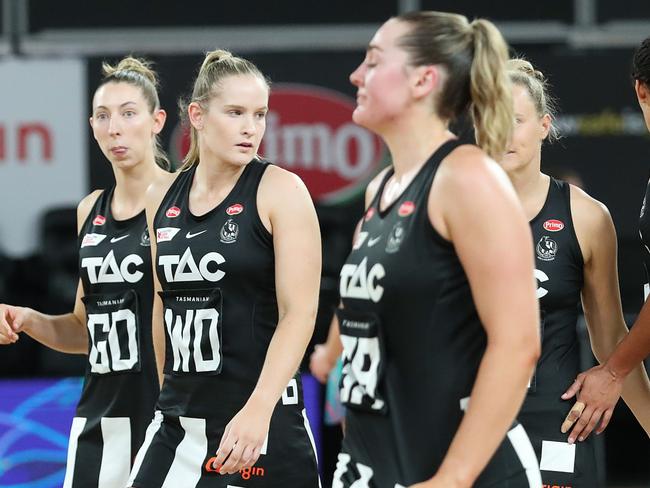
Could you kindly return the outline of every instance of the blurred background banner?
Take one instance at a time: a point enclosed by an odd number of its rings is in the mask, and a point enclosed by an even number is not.
[[[38,221],[45,210],[55,206],[74,205],[87,193],[87,121],[84,115],[89,113],[87,98],[85,63],[80,59],[36,60],[8,59],[0,61],[0,196],[0,249],[12,257],[23,257],[34,252],[39,245]]]
[[[0,390],[2,397],[0,404],[0,486],[20,488],[53,488],[62,486],[65,472],[68,438],[71,422],[81,390],[81,379],[69,379],[43,380],[0,380]]]

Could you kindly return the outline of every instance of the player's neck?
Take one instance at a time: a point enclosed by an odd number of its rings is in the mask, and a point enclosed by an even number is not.
[[[508,169],[507,174],[521,201],[538,191],[542,175],[541,170],[541,154],[540,157],[536,157],[528,163],[513,169]]]
[[[112,203],[112,211],[115,218],[122,220],[138,214],[145,207],[145,198],[147,189],[151,183],[155,180],[157,173],[162,171],[153,160],[148,162],[142,162],[127,169],[118,169],[115,173],[115,179],[116,183]]]
[[[447,124],[436,117],[429,117],[425,120],[414,118],[404,120],[391,124],[391,128],[383,131],[381,135],[389,149],[395,173],[395,178],[400,179],[403,175],[408,175],[418,170],[442,144],[455,136],[447,128]]]
[[[191,190],[192,193],[198,193],[202,195],[221,194],[225,188],[229,189],[234,185],[247,165],[242,165],[222,162],[215,159],[204,157],[198,165],[194,177]]]
[[[546,199],[550,182],[550,177],[540,172],[538,167],[528,175],[521,172],[514,174],[509,173],[509,176],[524,210],[528,220],[532,220],[539,212],[542,208]]]

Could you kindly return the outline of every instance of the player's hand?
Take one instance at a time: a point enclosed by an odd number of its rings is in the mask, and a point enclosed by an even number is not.
[[[605,365],[598,365],[579,375],[567,391],[562,395],[562,399],[569,399],[577,395],[577,400],[561,426],[562,433],[566,433],[575,422],[575,425],[568,438],[568,442],[572,444],[577,440],[584,441],[598,424],[596,433],[600,434],[605,430],[611,418],[615,406],[622,392],[624,378],[619,377]]]
[[[324,344],[317,344],[315,347],[313,352],[310,357],[310,361],[309,365],[311,373],[320,383],[326,383],[330,372],[336,364],[337,357],[332,357],[328,347]]]
[[[30,309],[23,307],[18,307],[10,305],[0,304],[0,345],[6,345],[14,343],[19,339],[19,333],[22,332],[27,321]]]
[[[233,418],[227,425],[221,440],[212,466],[221,474],[231,474],[253,466],[259,457],[268,433],[270,420],[273,410],[251,398],[246,404]]]

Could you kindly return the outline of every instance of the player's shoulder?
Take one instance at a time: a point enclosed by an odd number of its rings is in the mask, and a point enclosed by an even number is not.
[[[79,231],[87,219],[92,209],[101,195],[105,191],[101,189],[96,189],[87,195],[78,203],[77,208],[77,226]]]
[[[452,150],[441,162],[436,178],[438,188],[443,189],[446,195],[454,195],[459,198],[464,197],[477,199],[481,196],[490,200],[496,193],[514,195],[511,183],[502,167],[477,146],[472,144],[461,144]]]
[[[596,231],[604,226],[608,225],[611,220],[610,212],[605,204],[594,198],[582,189],[572,184],[569,184],[571,212],[574,222],[577,221],[590,229]]]
[[[172,185],[176,179],[182,175],[186,170],[180,170],[172,173],[162,170],[155,172],[153,178],[148,187],[146,192],[147,198],[159,197],[162,198]]]
[[[274,186],[279,185],[282,187],[302,186],[304,185],[299,176],[292,172],[277,165],[264,161],[267,165],[267,166],[262,177],[262,184]]]
[[[272,206],[295,205],[299,205],[307,201],[312,205],[310,195],[305,183],[297,174],[273,164],[268,164],[261,179],[259,186],[259,199],[267,204]]]
[[[371,180],[366,189],[365,196],[365,207],[367,208],[375,197],[379,189],[382,182],[385,178],[387,173],[392,169],[392,166],[388,166],[380,171],[375,177]]]
[[[78,211],[84,211],[89,212],[92,207],[93,207],[99,198],[99,196],[105,191],[102,189],[96,189],[90,193],[80,200],[77,207]]]

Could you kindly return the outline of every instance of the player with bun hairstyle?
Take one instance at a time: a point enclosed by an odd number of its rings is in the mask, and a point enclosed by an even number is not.
[[[191,127],[191,147],[177,175],[165,175],[147,191],[147,215],[156,239],[152,241],[157,296],[154,301],[153,326],[159,370],[164,379],[158,405],[159,413],[135,462],[129,486],[146,488],[165,487],[268,487],[315,488],[319,486],[316,459],[302,399],[302,385],[297,370],[313,331],[318,297],[321,262],[320,234],[315,210],[304,184],[294,175],[256,156],[265,128],[270,84],[253,63],[223,50],[208,52],[198,73],[186,111]]]
[[[154,414],[154,405],[159,393],[151,330],[151,317],[153,290],[149,235],[144,210],[146,189],[153,180],[165,173],[169,162],[157,143],[157,137],[164,125],[166,115],[159,105],[156,75],[147,61],[127,56],[115,66],[103,64],[103,77],[93,97],[90,121],[94,137],[113,169],[116,184],[106,191],[96,190],[82,200],[77,207],[80,281],[73,313],[52,317],[28,308],[0,304],[0,343],[7,344],[17,341],[20,333],[25,333],[47,346],[63,352],[89,355],[82,394],[71,429],[64,488],[123,488],[127,482],[133,459],[144,439],[146,429]]]
[[[542,353],[529,384],[528,393],[518,417],[528,433],[539,460],[544,485],[592,488],[599,486],[593,437],[574,446],[575,437],[566,438],[566,425],[560,428],[573,403],[560,397],[579,372],[579,342],[576,328],[581,300],[594,353],[599,360],[606,358],[627,330],[623,317],[618,286],[616,234],[612,220],[606,207],[577,187],[541,173],[541,148],[545,140],[554,141],[559,137],[554,123],[556,111],[554,101],[548,93],[548,83],[543,74],[524,59],[511,59],[508,63],[508,73],[513,84],[515,127],[505,155],[500,162],[512,182],[529,221],[533,237],[536,263],[537,295],[540,304]],[[639,365],[626,384],[624,393],[626,401],[638,412],[650,402],[650,384],[643,368]],[[612,414],[607,411],[605,421]]]

